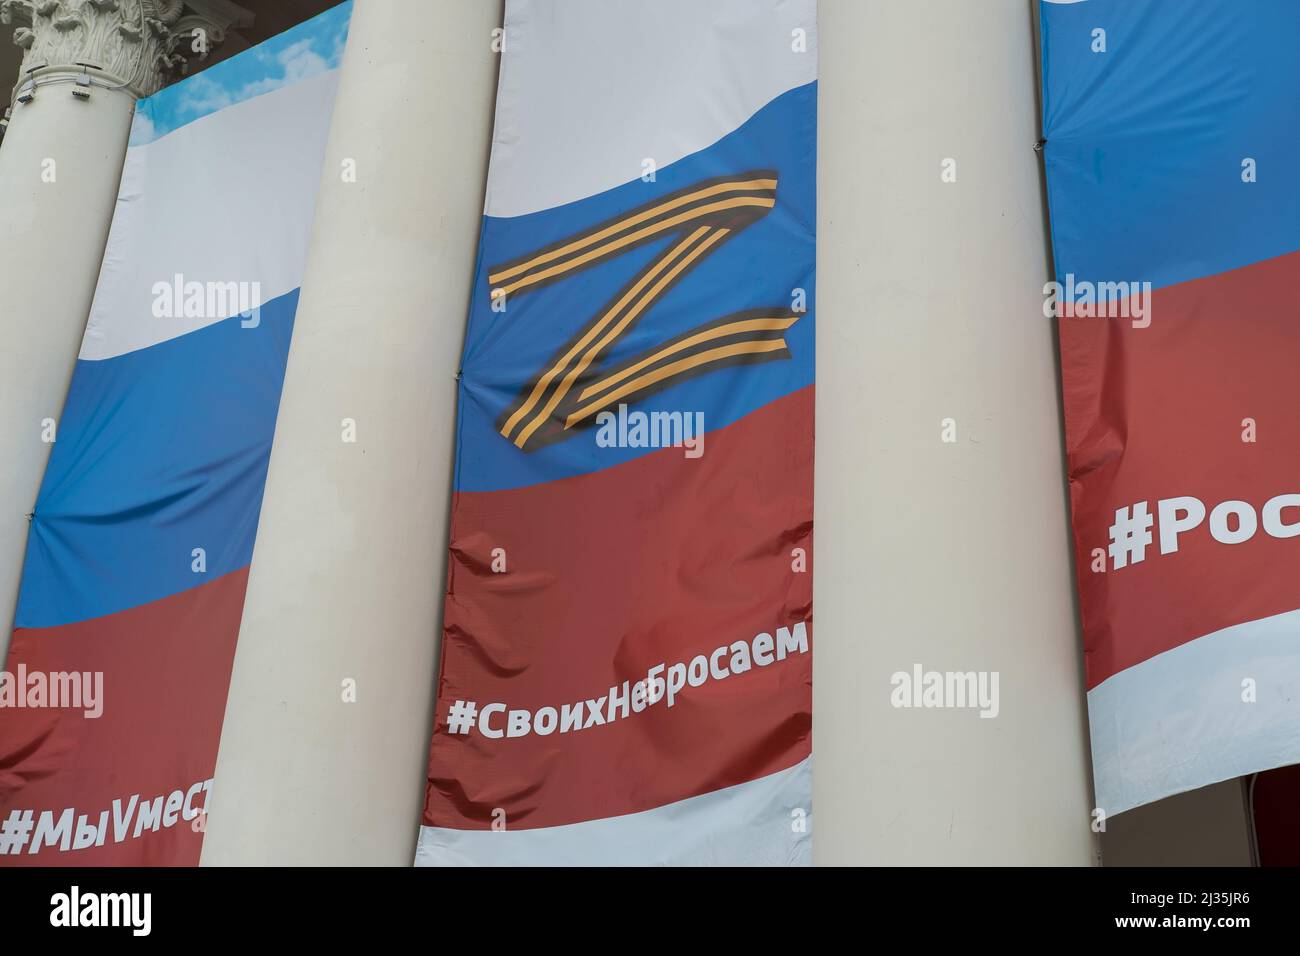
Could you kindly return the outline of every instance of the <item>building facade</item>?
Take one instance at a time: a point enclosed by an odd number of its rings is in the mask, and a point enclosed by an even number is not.
[[[818,649],[815,667],[816,861],[825,864],[1091,864],[1134,861],[1249,863],[1246,802],[1236,781],[1116,818],[1100,840],[1093,811],[1052,325],[1042,319],[1042,285],[1051,277],[1041,176],[1033,6],[1018,1],[911,3],[820,2],[818,459],[816,484]],[[409,864],[424,790],[446,551],[456,379],[483,201],[503,16],[498,0],[356,0],[335,106],[209,808],[204,864]],[[22,62],[4,61],[16,84],[0,152],[0,315],[8,346],[0,352],[0,502],[0,617],[12,619],[31,514],[98,280],[136,100],[332,5],[251,0],[2,0],[0,10]],[[891,701],[890,675],[917,669],[997,671],[1002,697],[995,721],[969,711],[911,710]],[[1214,833],[1188,849],[1185,824],[1210,812]],[[341,421],[355,422],[358,441],[339,442]],[[192,215],[202,229],[205,196],[195,195]],[[356,701],[341,701],[339,685],[354,682]]]

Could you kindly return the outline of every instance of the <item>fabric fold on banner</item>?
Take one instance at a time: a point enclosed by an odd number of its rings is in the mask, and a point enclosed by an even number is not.
[[[1259,0],[1246,11],[1232,0],[1171,4],[1147,0],[1088,0],[1040,4],[1044,149],[1056,276],[1045,292],[1057,305],[1078,592],[1085,635],[1089,716],[1098,807],[1111,814],[1229,778],[1300,761],[1300,578],[1290,572],[1300,554],[1300,382],[1293,368],[1300,341],[1291,298],[1300,275],[1300,187],[1289,170],[1300,145],[1300,127],[1290,120],[1300,102],[1300,67],[1292,49],[1300,30],[1300,6],[1285,0]]]
[[[417,865],[799,865],[811,862],[812,544],[816,175],[816,0],[669,0],[649,6],[625,0],[508,0],[487,197],[460,381],[455,481],[440,676]]]
[[[30,528],[12,645],[0,689],[0,865],[197,865],[262,497],[351,7],[351,0],[138,103],[119,194],[89,321]]]

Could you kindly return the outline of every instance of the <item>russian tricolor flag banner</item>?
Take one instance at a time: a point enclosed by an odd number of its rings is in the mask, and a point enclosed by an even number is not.
[[[0,864],[196,865],[282,384],[351,7],[350,1],[139,103],[96,296],[31,525],[7,673],[18,678],[0,724],[0,819],[15,820],[0,847]]]
[[[816,92],[816,0],[565,0],[508,0],[486,206],[460,380],[454,494],[437,710],[416,864],[807,864],[811,857],[811,704]]]
[[[1040,4],[1045,154],[1056,277],[1050,290],[1059,319],[1065,422],[1079,595],[1085,636],[1089,716],[1098,807],[1109,814],[1229,778],[1300,761],[1300,502],[1300,329],[1293,298],[1300,272],[1300,185],[1293,169],[1300,150],[1299,6],[1290,0],[1166,2],[1155,0],[1087,0]]]

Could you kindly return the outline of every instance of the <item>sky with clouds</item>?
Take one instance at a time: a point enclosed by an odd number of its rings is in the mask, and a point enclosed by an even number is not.
[[[339,65],[346,42],[352,0],[348,0],[328,11],[245,51],[139,101],[131,135],[131,145],[142,145],[213,112],[331,70]]]

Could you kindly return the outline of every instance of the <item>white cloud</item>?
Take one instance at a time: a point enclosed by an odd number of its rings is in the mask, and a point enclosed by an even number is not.
[[[243,101],[318,75],[336,67],[341,59],[347,36],[347,18],[341,18],[329,33],[319,32],[275,50],[275,40],[254,47],[239,56],[250,57],[257,67],[250,69],[247,59],[243,68],[236,67],[233,60],[185,80],[175,88],[178,97],[174,105],[175,117],[181,124]],[[143,127],[133,138],[145,141],[153,138],[152,122],[147,129]],[[258,76],[256,80],[244,82],[250,75]]]

